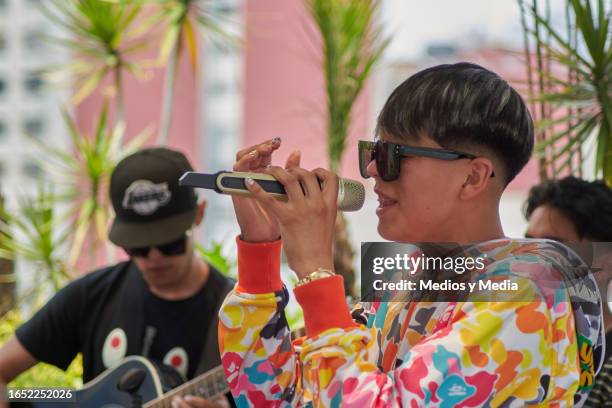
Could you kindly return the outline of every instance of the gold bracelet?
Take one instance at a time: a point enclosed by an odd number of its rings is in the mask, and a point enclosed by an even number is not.
[[[295,287],[297,287],[311,282],[315,280],[335,276],[334,272],[328,269],[319,267],[316,271],[312,272],[301,279],[296,283]]]

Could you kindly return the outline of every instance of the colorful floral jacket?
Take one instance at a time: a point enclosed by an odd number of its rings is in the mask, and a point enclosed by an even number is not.
[[[293,291],[303,309],[307,335],[304,341],[292,341],[284,312],[289,293],[280,280],[280,242],[252,244],[238,240],[238,258],[239,278],[235,290],[228,295],[220,311],[219,341],[222,361],[231,390],[239,407],[300,406],[349,407],[459,407],[580,406],[585,398],[601,360],[603,335],[599,294],[594,280],[580,259],[563,245],[543,240],[498,240],[476,245],[471,249],[488,253],[488,264],[479,278],[497,275],[521,284],[521,300],[506,302],[383,302],[359,304],[351,313],[346,305],[342,278],[338,276],[316,280]],[[558,290],[541,291],[541,282],[559,278],[571,280],[578,270],[588,277],[580,284],[573,284]]]

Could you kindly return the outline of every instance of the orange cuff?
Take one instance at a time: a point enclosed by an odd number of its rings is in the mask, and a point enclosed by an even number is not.
[[[342,328],[355,327],[356,325],[353,321],[346,303],[345,293],[343,283],[343,277],[339,275],[315,280],[309,283],[297,287],[293,290],[297,300],[303,309],[306,332],[309,338],[315,336],[328,329],[335,328]]]
[[[257,243],[250,243],[241,240],[240,235],[236,239],[238,250],[238,290],[245,293],[257,294],[275,292],[283,289],[283,284],[280,276],[281,244],[281,240],[271,242]]]

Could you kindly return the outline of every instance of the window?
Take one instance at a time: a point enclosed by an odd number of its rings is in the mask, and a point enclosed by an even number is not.
[[[38,94],[42,90],[44,83],[43,79],[41,78],[40,74],[36,73],[29,73],[24,82],[25,89],[30,93],[34,94]]]
[[[7,93],[8,89],[8,84],[5,78],[0,73],[0,98],[4,96]]]
[[[26,119],[23,124],[23,130],[26,135],[34,137],[41,140],[44,127],[44,123],[42,119],[36,117],[32,117]]]
[[[42,175],[42,170],[40,166],[36,163],[31,161],[23,165],[23,173],[30,178],[35,179],[39,179]]]
[[[23,42],[26,49],[30,51],[35,51],[43,49],[44,47],[43,34],[39,31],[29,31],[24,33]]]
[[[5,51],[7,47],[7,43],[6,34],[2,32],[0,32],[0,54],[1,54]]]
[[[220,80],[213,80],[215,81],[210,81],[206,90],[209,96],[218,96],[227,93],[231,91],[231,84],[226,81]]]

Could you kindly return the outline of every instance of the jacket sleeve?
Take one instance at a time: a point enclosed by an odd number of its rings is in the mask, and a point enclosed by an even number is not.
[[[221,308],[219,322],[219,343],[222,362],[230,388],[238,406],[300,406],[303,400],[302,390],[300,382],[300,364],[293,346],[284,310],[288,301],[288,293],[280,278],[280,263],[281,241],[255,244],[243,242],[238,237],[238,282],[234,290],[229,294]],[[344,310],[349,319],[343,322],[327,321],[338,328],[353,324],[345,304]]]
[[[412,347],[395,369],[385,373],[375,364],[383,350],[376,329],[355,324],[346,305],[341,276],[324,278],[296,288],[294,292],[304,311],[307,339],[298,349],[292,345],[284,311],[288,296],[279,278],[280,243],[248,244],[239,241],[239,279],[236,289],[228,296],[221,310],[219,337],[223,365],[238,406],[302,406],[309,402],[318,407],[392,407],[419,407],[423,406],[454,407],[499,406],[503,404],[529,405],[551,398],[562,399],[550,377],[555,358],[553,337],[559,336],[559,328],[553,327],[550,311],[536,284],[530,280],[516,276],[510,278],[521,288],[503,302],[468,302],[457,304],[449,320]],[[573,336],[573,319],[568,319],[562,331],[568,336]],[[578,384],[577,377],[566,393],[569,404]],[[564,351],[569,361],[575,361],[576,349]]]
[[[394,370],[384,373],[375,364],[377,353],[382,351],[374,330],[358,327],[340,329],[325,322],[325,313],[317,306],[321,289],[314,286],[332,285],[325,279],[295,289],[296,297],[304,309],[305,321],[310,330],[301,352],[303,368],[303,387],[311,393],[315,406],[328,407],[422,407],[455,407],[498,406],[512,401],[521,406],[542,401],[553,384],[549,384],[553,342],[553,334],[549,310],[532,281],[515,277],[520,289],[514,298],[504,302],[467,302],[458,304],[448,324],[413,346]],[[340,297],[341,292],[335,292],[335,296]],[[574,389],[567,394],[572,396]],[[334,292],[328,291],[330,297]]]

